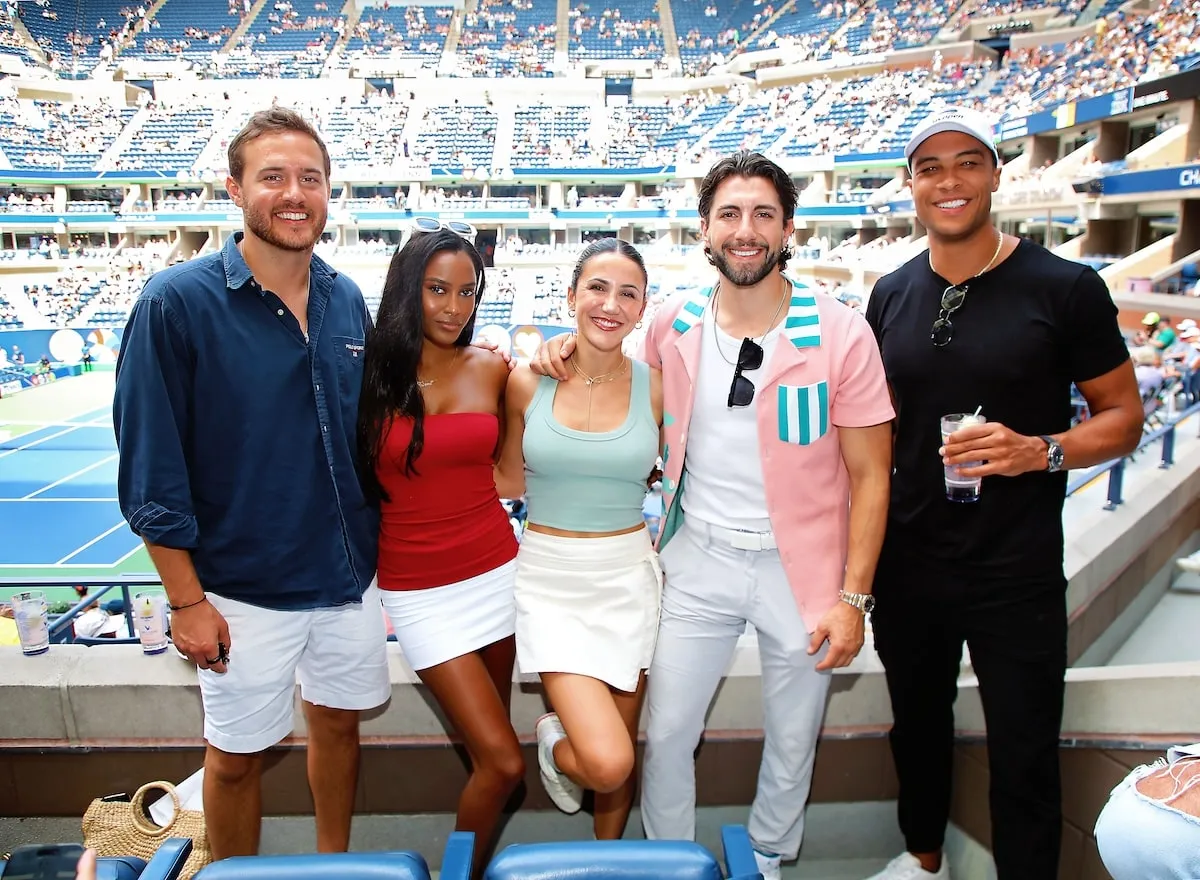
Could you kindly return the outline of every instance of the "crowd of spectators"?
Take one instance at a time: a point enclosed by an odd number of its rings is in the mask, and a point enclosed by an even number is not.
[[[466,13],[458,45],[459,62],[469,75],[479,75],[502,72],[522,76],[541,76],[548,72],[547,66],[553,55],[557,37],[557,23],[553,20],[546,20],[522,29],[516,24],[518,13],[532,9],[534,0],[481,0],[474,11]]]
[[[984,0],[975,9],[974,14],[980,17],[995,16],[1009,16],[1025,14],[1036,10],[1057,8],[1062,15],[1074,18],[1086,7],[1088,0]]]
[[[391,19],[367,14],[353,28],[351,36],[362,41],[361,53],[367,55],[386,55],[396,51],[436,56],[444,44],[453,11],[450,7],[433,7],[434,19],[432,26],[426,14],[426,7],[410,6],[405,9],[403,25],[399,25]],[[437,40],[431,37],[437,34]]]
[[[648,16],[634,20],[625,19],[620,8],[604,8],[594,15],[588,3],[580,3],[571,8],[569,15],[569,26],[575,42],[572,47],[572,54],[584,58],[589,57],[586,35],[601,45],[616,51],[596,53],[596,58],[623,57],[637,59],[658,59],[662,57],[664,44],[660,22],[657,17]]]

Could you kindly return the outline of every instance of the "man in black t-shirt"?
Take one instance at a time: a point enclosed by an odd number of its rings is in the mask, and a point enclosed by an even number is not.
[[[1130,453],[1140,438],[1142,412],[1133,372],[1108,289],[1095,271],[1000,231],[990,222],[991,198],[1001,179],[990,123],[975,111],[954,109],[935,114],[918,125],[906,149],[916,216],[928,232],[929,250],[877,282],[865,313],[877,337],[896,405],[895,464],[887,534],[875,581],[874,635],[887,676],[894,718],[891,743],[900,783],[899,818],[908,850],[875,877],[881,880],[921,880],[950,877],[941,852],[950,803],[955,694],[963,643],[968,645],[987,721],[994,853],[999,880],[1053,880],[1057,877],[1061,824],[1058,748],[1066,654],[1063,509],[1068,469],[1086,467]],[[944,465],[958,465],[961,478],[983,478],[977,499],[961,504],[947,498]],[[987,422],[957,430],[943,446],[939,417],[979,409]],[[1071,383],[1085,396],[1093,417],[1072,428]]]

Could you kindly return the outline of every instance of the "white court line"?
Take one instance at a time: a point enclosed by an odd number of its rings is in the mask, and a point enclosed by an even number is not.
[[[0,497],[0,503],[11,502],[20,502],[24,501],[40,503],[61,503],[98,502],[115,503],[119,502],[119,498],[114,497],[110,498],[98,497],[69,498],[65,497],[43,498],[6,498]]]
[[[136,546],[113,563],[110,567],[116,567],[126,561],[145,546],[143,542],[139,542]]]
[[[57,561],[54,565],[62,565],[70,559],[97,543],[126,525],[126,521],[122,520],[117,524]]]
[[[17,564],[0,564],[0,571],[13,569],[22,570],[36,569],[55,568],[66,570],[75,570],[80,569],[93,570],[113,568],[110,564],[99,563],[95,564],[81,563],[77,563],[57,564],[53,566],[41,565],[34,563],[21,563]]]
[[[40,444],[72,432],[86,425],[81,424],[74,424],[73,426],[55,434],[35,440],[11,450],[0,452],[0,460],[19,452],[31,448]],[[73,423],[81,420],[85,420],[88,415],[93,413],[102,412],[102,408],[93,408],[65,420],[66,423]]]
[[[115,452],[100,461],[78,470],[35,491],[19,499],[23,501],[33,500],[35,496],[47,491],[71,480],[114,460],[118,457]]]

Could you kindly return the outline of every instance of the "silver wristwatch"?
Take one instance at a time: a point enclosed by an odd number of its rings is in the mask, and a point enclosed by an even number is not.
[[[842,591],[839,594],[839,599],[855,608],[866,615],[871,612],[875,605],[875,600],[872,594],[858,593],[853,593]]]

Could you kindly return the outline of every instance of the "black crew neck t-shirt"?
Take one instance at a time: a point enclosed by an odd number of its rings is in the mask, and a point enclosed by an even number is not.
[[[968,290],[963,306],[952,314],[953,337],[947,346],[936,348],[929,337],[948,281],[933,272],[925,252],[877,281],[865,313],[878,341],[897,411],[893,474],[887,536],[880,562],[881,575],[891,565],[930,574],[953,574],[968,579],[1062,582],[1064,545],[1062,513],[1068,474],[1040,472],[984,478],[979,502],[950,502],[945,495],[939,420],[943,414],[981,410],[985,418],[1030,436],[1064,432],[1071,426],[1071,383],[1092,380],[1120,366],[1130,357],[1117,323],[1117,309],[1104,282],[1093,269],[1055,256],[1037,244],[1023,240],[1007,259],[987,273],[966,283]]]

